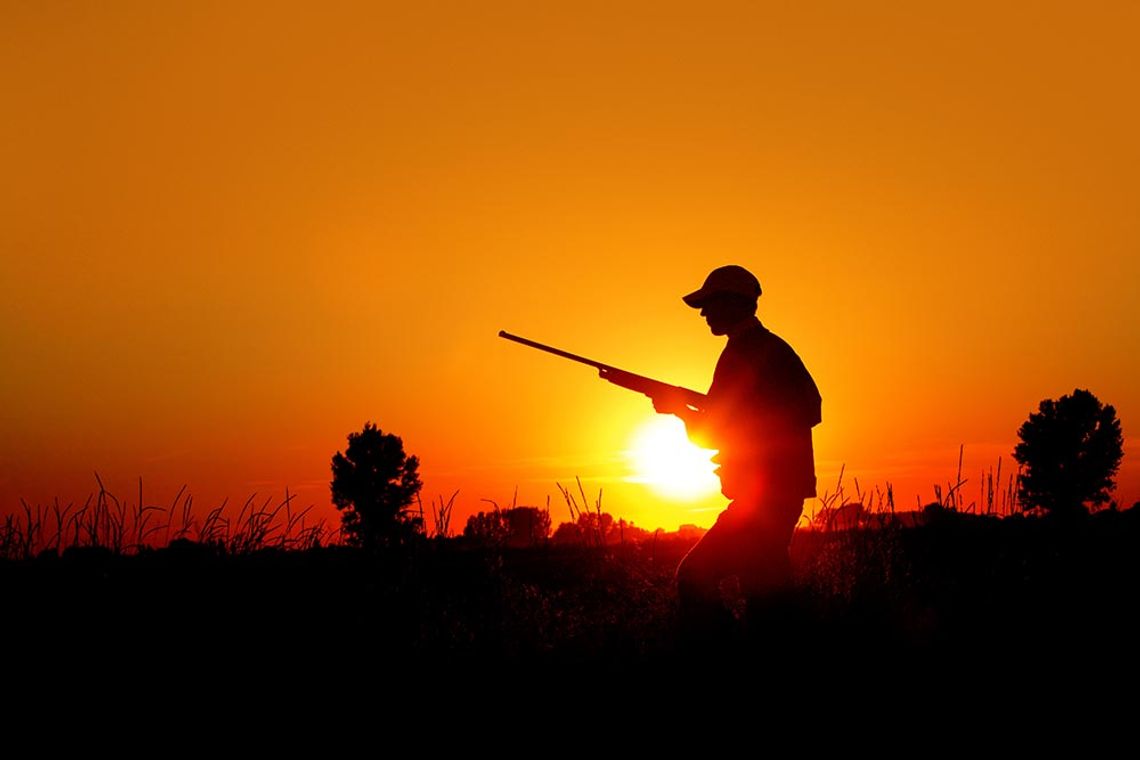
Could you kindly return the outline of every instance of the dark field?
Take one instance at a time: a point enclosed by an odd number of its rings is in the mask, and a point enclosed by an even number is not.
[[[947,513],[921,527],[798,533],[793,548],[797,588],[757,616],[738,614],[733,630],[695,647],[678,638],[671,574],[689,544],[675,539],[599,547],[548,545],[522,549],[475,548],[455,540],[430,542],[400,554],[373,556],[345,547],[257,551],[236,555],[186,541],[126,556],[91,547],[0,563],[0,592],[4,601],[4,647],[11,665],[62,675],[94,671],[123,677],[172,668],[197,672],[245,672],[250,678],[320,673],[449,674],[479,672],[549,674],[716,672],[719,667],[750,667],[770,674],[809,674],[815,679],[847,673],[878,678],[921,680],[942,677],[1018,678],[1041,673],[1110,678],[1135,666],[1140,573],[1140,509],[1067,522],[1023,517],[998,519]],[[730,582],[723,587],[726,603],[742,612]]]

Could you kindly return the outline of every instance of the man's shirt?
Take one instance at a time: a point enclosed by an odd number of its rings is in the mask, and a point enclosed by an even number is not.
[[[814,381],[799,357],[785,341],[768,330],[755,317],[752,325],[730,337],[718,361],[708,394],[708,406],[701,427],[709,445],[720,450],[716,459],[726,496],[734,499],[754,496],[799,499],[815,497],[816,487],[811,428],[821,421],[821,398]]]

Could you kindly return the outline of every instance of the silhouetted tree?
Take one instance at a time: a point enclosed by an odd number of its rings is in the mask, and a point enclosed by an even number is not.
[[[613,516],[605,512],[600,513],[584,512],[578,515],[577,523],[583,534],[590,542],[603,545],[609,542],[615,529]]]
[[[1015,448],[1014,457],[1024,468],[1019,487],[1019,496],[1024,504],[1061,515],[1071,515],[1083,512],[1086,504],[1099,505],[1109,500],[1109,491],[1115,486],[1114,477],[1121,461],[1123,441],[1120,423],[1112,405],[1103,405],[1089,390],[1077,389],[1057,400],[1044,400],[1017,432],[1021,441]]]
[[[583,544],[585,541],[581,528],[574,522],[564,522],[559,524],[552,537],[552,542],[557,545],[576,545]]]
[[[341,513],[342,524],[350,543],[368,548],[391,547],[406,543],[422,531],[422,517],[410,513],[408,509],[422,485],[418,475],[418,457],[405,455],[401,439],[395,435],[383,433],[375,424],[368,422],[360,433],[350,433],[344,454],[338,452],[332,459],[332,480],[330,484],[334,504]]]
[[[505,510],[504,515],[506,519],[508,528],[508,544],[512,546],[531,546],[544,542],[550,536],[551,528],[550,515],[548,511],[531,506],[522,506]]]
[[[615,522],[612,515],[607,513],[580,512],[574,522],[564,522],[560,524],[553,534],[552,541],[557,544],[585,543],[599,546],[621,540],[621,526]]]
[[[653,533],[645,529],[635,525],[632,521],[628,521],[621,519],[618,524],[619,539],[628,542],[641,542],[649,539],[653,537]]]
[[[551,525],[549,511],[531,506],[521,506],[505,509],[478,513],[469,517],[465,525],[463,535],[483,545],[521,547],[532,546],[546,541],[550,535]]]
[[[470,539],[483,546],[499,546],[505,542],[509,532],[509,528],[501,510],[496,510],[488,512],[481,512],[470,516],[465,524],[463,533],[464,537]]]

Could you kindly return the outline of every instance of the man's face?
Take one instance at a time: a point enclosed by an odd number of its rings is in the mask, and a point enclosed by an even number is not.
[[[710,299],[703,304],[700,310],[700,315],[704,317],[713,335],[720,336],[728,334],[735,325],[752,317],[754,312],[751,304],[747,300],[730,296],[718,296]]]

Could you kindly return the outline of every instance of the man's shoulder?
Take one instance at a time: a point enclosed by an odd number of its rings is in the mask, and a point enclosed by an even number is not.
[[[758,322],[754,326],[739,336],[736,347],[740,352],[756,356],[768,356],[776,359],[782,356],[798,356],[794,350],[788,342],[762,324]]]

